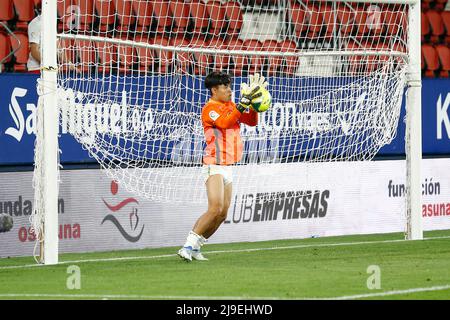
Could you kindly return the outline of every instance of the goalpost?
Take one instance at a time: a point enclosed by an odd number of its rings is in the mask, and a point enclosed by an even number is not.
[[[32,224],[41,247],[40,263],[58,264],[58,125],[62,126],[80,142],[107,175],[116,180],[127,190],[156,201],[165,202],[206,201],[202,185],[201,168],[204,139],[199,115],[208,95],[202,84],[205,75],[212,70],[224,70],[234,77],[233,90],[238,96],[240,83],[256,71],[267,77],[273,100],[272,109],[259,115],[259,126],[240,130],[245,144],[243,160],[238,165],[246,167],[245,174],[238,177],[248,190],[258,187],[254,179],[256,175],[276,184],[276,165],[294,162],[314,163],[371,160],[383,146],[390,143],[396,135],[403,95],[406,87],[406,216],[405,235],[407,239],[422,239],[421,210],[421,121],[420,0],[388,0],[310,1],[290,0],[268,1],[239,1],[53,0],[42,0],[42,69],[39,91],[34,179],[35,203]],[[188,183],[198,183],[199,188],[183,188]]]

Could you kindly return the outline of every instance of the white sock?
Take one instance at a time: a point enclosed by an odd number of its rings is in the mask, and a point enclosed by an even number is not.
[[[191,231],[190,231],[187,237],[186,242],[184,245],[184,247],[189,247],[189,246],[193,248],[193,249],[197,249],[199,241],[201,236],[197,235],[195,232]]]

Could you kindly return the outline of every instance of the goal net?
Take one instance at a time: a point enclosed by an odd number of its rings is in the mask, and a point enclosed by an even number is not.
[[[410,5],[396,1],[319,1],[278,0],[270,1],[235,1],[57,0],[58,30],[58,61],[57,94],[61,128],[76,138],[109,176],[131,192],[160,202],[204,202],[206,198],[202,173],[202,160],[205,142],[200,116],[202,108],[209,98],[209,92],[204,86],[204,78],[210,71],[221,70],[231,74],[235,102],[239,97],[241,83],[248,81],[249,74],[260,73],[266,77],[273,104],[267,112],[259,114],[259,124],[255,127],[242,126],[241,133],[244,143],[243,159],[235,166],[247,166],[234,179],[240,191],[255,190],[264,178],[273,185],[277,184],[274,166],[292,162],[313,163],[322,162],[371,160],[383,146],[391,142],[396,133],[405,86],[409,59],[408,17]]]

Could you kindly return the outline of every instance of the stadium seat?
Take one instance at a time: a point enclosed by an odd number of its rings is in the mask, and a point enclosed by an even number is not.
[[[268,75],[275,75],[279,72],[282,65],[283,60],[282,57],[278,56],[276,57],[268,57],[267,66],[267,71]],[[263,47],[264,52],[280,52],[280,48],[278,42],[275,40],[266,40],[262,43]]]
[[[110,26],[114,24],[116,15],[115,6],[115,1],[113,0],[94,0],[95,2],[95,7],[100,24],[99,27],[99,31],[102,32],[108,32],[110,28]]]
[[[207,6],[203,1],[199,0],[193,0],[189,2],[190,14],[190,16],[193,18],[195,31],[199,33],[203,31],[208,27],[209,23],[209,17],[208,13]],[[208,2],[208,6],[210,5]]]
[[[354,25],[355,23],[357,36],[361,37],[368,33],[369,29],[368,30],[367,17],[368,15],[366,9],[364,8],[359,4],[354,4],[355,16]]]
[[[123,73],[127,73],[133,71],[133,66],[136,61],[137,61],[137,57],[135,52],[134,47],[131,46],[127,44],[122,44],[118,43],[120,44],[116,44],[117,54],[119,65],[119,72]],[[125,41],[128,39],[126,38],[122,38],[120,39]]]
[[[159,73],[169,73],[172,67],[174,61],[173,52],[171,51],[162,50],[154,49],[154,55],[156,64],[158,68]],[[171,40],[168,39],[161,36],[158,36],[158,37],[154,39],[153,44],[164,46],[170,46],[172,45]]]
[[[425,76],[428,77],[435,77],[437,72],[440,67],[439,62],[439,58],[437,52],[433,46],[428,44],[422,44],[422,52],[424,57],[425,63]]]
[[[175,58],[177,69],[178,71],[184,73],[191,73],[191,69],[192,65],[191,64],[192,60],[191,55],[189,52],[177,52],[175,53],[176,57],[176,60]],[[188,47],[190,42],[183,37],[178,37],[180,38],[174,38],[173,42],[173,46],[178,47]]]
[[[324,8],[319,8],[314,5],[308,3],[306,12],[309,25],[308,26],[308,32],[307,37],[310,38],[317,38],[317,37],[320,33],[323,26],[323,16],[322,9]]]
[[[93,42],[86,40],[80,40],[78,39],[73,42],[76,49],[77,55],[77,66],[79,70],[85,72],[89,72],[92,68],[96,66],[96,61],[95,48]]]
[[[285,68],[284,73],[288,75],[294,75],[296,72],[298,65],[298,57],[286,57],[284,58],[284,62]],[[281,42],[280,42],[279,46],[281,49],[281,51],[288,52],[297,52],[297,46],[295,42],[291,40],[285,40]]]
[[[210,33],[214,34],[216,36],[220,35],[226,23],[225,16],[226,18],[226,12],[220,1],[216,0],[214,1],[208,2],[207,9],[211,22],[211,28]]]
[[[181,34],[185,31],[188,26],[189,22],[189,5],[182,0],[173,0],[171,1],[170,2],[170,8],[173,15],[174,25],[172,31],[172,32],[176,34],[180,33]]]
[[[440,73],[441,78],[442,77],[447,77],[447,79],[450,75],[450,48],[444,45],[437,45],[436,48],[442,69]]]
[[[136,17],[136,27],[135,31],[138,32],[148,32],[152,24],[152,7],[149,1],[132,1],[133,10]]]
[[[382,21],[386,27],[386,33],[389,35],[398,35],[400,29],[405,30],[406,30],[407,22],[407,14],[401,11],[387,10],[383,10],[382,13]]]
[[[210,72],[210,67],[213,61],[212,56],[207,53],[195,52],[191,54],[193,56],[195,61],[194,68],[194,74],[199,75],[206,75]],[[208,47],[209,43],[208,42],[200,41],[190,42],[190,47],[197,48],[201,48]]]
[[[34,19],[35,15],[34,8],[34,0],[14,0],[14,6],[17,17],[16,26],[16,30],[18,30],[27,31],[29,22]]]
[[[443,23],[442,18],[440,13],[434,10],[430,10],[425,13],[427,17],[431,27],[431,42],[435,43],[439,41],[441,37],[445,34],[444,24]]]
[[[13,19],[14,18],[13,1],[11,0],[4,0],[0,1],[0,22],[6,22]]]
[[[103,73],[109,73],[112,67],[117,66],[117,50],[115,45],[111,43],[95,41],[94,43],[96,47],[97,51],[98,63],[98,72]]]
[[[435,3],[434,9],[437,10],[442,10],[446,7],[448,0],[436,0]]]
[[[441,17],[443,21],[444,26],[446,31],[446,35],[445,40],[447,44],[450,44],[450,11],[444,11],[442,12],[441,13]]]
[[[78,29],[81,31],[92,30],[95,15],[94,4],[94,0],[71,0],[76,3],[77,1],[80,12],[80,25]]]
[[[14,52],[14,56],[15,58],[14,71],[27,71],[27,67],[26,65],[28,60],[29,54],[29,45],[28,38],[27,34],[23,33],[16,32],[13,34],[9,35],[12,50],[18,50]]]
[[[431,31],[430,26],[427,15],[423,12],[421,14],[421,40],[422,42],[428,39]]]
[[[243,74],[244,69],[247,65],[248,64],[247,57],[243,55],[232,55],[231,59],[232,58],[234,70],[234,75],[239,76]],[[230,39],[227,45],[228,50],[244,50],[244,45],[242,40],[240,39]]]
[[[337,11],[336,13],[338,22],[340,26],[340,31],[344,36],[349,34],[352,32],[354,24],[353,22],[355,18],[355,15],[352,8],[348,5],[339,3],[337,7]]]
[[[165,32],[166,28],[171,27],[172,23],[172,14],[170,10],[170,8],[169,1],[161,0],[157,0],[159,1],[151,1],[149,2],[152,7],[153,16],[155,17],[157,24],[157,30],[158,34],[162,32]]]
[[[4,34],[0,32],[0,72],[4,71],[4,67],[3,64],[5,64],[11,61],[11,56],[8,57],[11,51],[11,45],[7,35]]]
[[[264,62],[264,58],[261,56],[249,56],[248,59],[248,70],[250,73],[259,72],[261,71]],[[246,51],[262,51],[263,49],[262,43],[258,40],[254,39],[246,39],[243,44]]]
[[[224,71],[228,72],[230,64],[231,58],[228,54],[217,53],[213,55],[214,69],[215,70],[220,71]],[[213,38],[209,43],[208,47],[211,48],[222,50],[226,50],[228,49],[228,45],[226,44],[222,38]]]
[[[119,33],[123,32],[125,33],[132,29],[135,24],[136,20],[133,11],[133,4],[134,0],[116,0],[116,10],[118,21],[118,26],[116,26],[116,28]]]
[[[71,63],[74,64],[76,63],[76,59],[77,51],[74,45],[74,40],[70,39],[59,39],[58,42],[58,48],[61,52],[58,56],[58,60],[62,65],[62,69],[63,71],[67,71],[67,63]],[[63,61],[60,60],[63,59]]]
[[[352,55],[348,57],[348,64],[349,72],[353,74],[357,74],[361,72],[362,70],[363,63],[362,62],[363,56],[359,55]],[[356,49],[361,49],[361,46],[353,41],[349,41],[346,46],[346,49],[352,51],[356,51]]]
[[[227,34],[232,36],[230,37],[237,37],[242,26],[243,22],[243,17],[240,5],[237,1],[229,1],[224,4],[224,5],[226,17],[228,21],[227,28]]]
[[[291,22],[294,26],[295,33],[298,38],[300,38],[302,33],[306,31],[308,29],[309,17],[306,8],[298,3],[294,3],[292,4],[290,12]]]
[[[337,21],[336,14],[331,5],[325,5],[322,10],[322,14],[323,24],[325,28],[325,34],[324,36],[326,41],[330,41],[333,36],[333,34],[335,27],[337,30]]]

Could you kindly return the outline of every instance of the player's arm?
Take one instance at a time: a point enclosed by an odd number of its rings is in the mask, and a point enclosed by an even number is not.
[[[213,105],[207,106],[203,111],[203,118],[205,122],[211,125],[221,129],[226,129],[230,128],[241,118],[243,114],[250,106],[251,100],[260,96],[261,96],[261,93],[257,92],[260,88],[258,87],[250,91],[250,90],[245,91],[241,90],[241,98],[238,105],[236,105],[236,108],[231,111],[226,110],[221,112],[218,108]]]
[[[211,105],[205,107],[203,111],[203,118],[206,123],[210,125],[221,129],[225,129],[230,128],[238,121],[241,116],[241,112],[236,108],[234,110],[230,111],[227,110],[222,112],[215,105]]]

